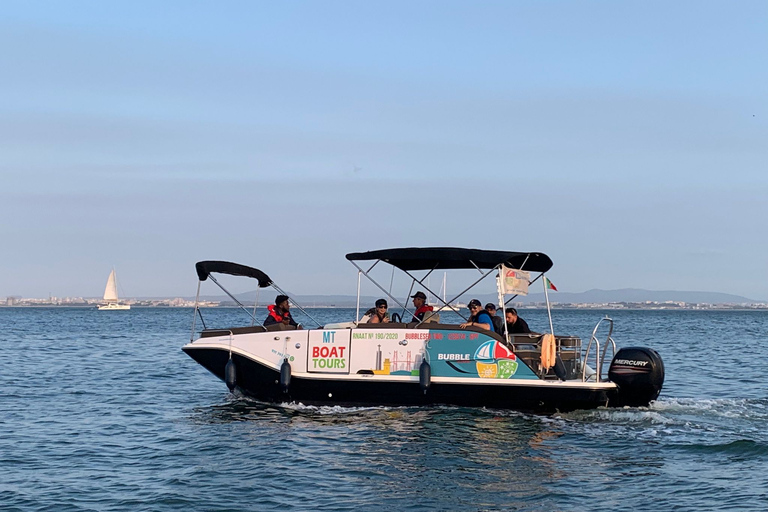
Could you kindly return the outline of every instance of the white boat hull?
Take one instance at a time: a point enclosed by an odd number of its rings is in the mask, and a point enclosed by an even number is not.
[[[101,305],[98,306],[98,310],[103,310],[101,311],[108,310],[106,311],[125,310],[130,310],[131,306],[127,304],[121,304],[109,303],[111,304]]]
[[[448,404],[545,411],[582,409],[607,405],[619,390],[614,382],[561,381],[541,378],[523,361],[494,337],[481,332],[459,329],[455,325],[427,329],[373,328],[300,330],[296,331],[230,333],[226,330],[208,333],[183,347],[184,352],[225,382],[226,366],[231,357],[237,375],[232,384],[242,392],[261,400],[272,402],[300,402],[308,404],[367,405],[415,405]],[[421,376],[422,362],[428,361],[428,382]],[[289,384],[283,385],[283,367],[288,364]]]

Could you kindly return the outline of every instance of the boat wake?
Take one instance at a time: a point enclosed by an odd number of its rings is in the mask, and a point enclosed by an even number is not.
[[[706,416],[737,419],[745,419],[764,420],[768,419],[768,399],[739,399],[733,398],[723,399],[670,398],[657,401],[650,405],[652,409],[666,414],[692,414],[698,416]]]
[[[737,459],[743,458],[747,459],[768,457],[768,443],[756,441],[749,439],[738,439],[727,443],[711,444],[689,444],[669,445],[670,448],[675,448],[681,451],[685,452],[726,456]]]
[[[278,407],[287,411],[323,415],[343,415],[356,414],[373,411],[384,411],[394,409],[391,407],[380,406],[358,407],[348,407],[335,405],[333,406],[322,406],[306,405],[302,403],[293,402],[289,403],[271,404],[272,407]]]

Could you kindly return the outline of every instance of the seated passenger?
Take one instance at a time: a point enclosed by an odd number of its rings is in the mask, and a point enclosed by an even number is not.
[[[290,306],[289,297],[285,295],[278,295],[275,300],[275,304],[267,306],[269,313],[263,324],[264,326],[268,326],[280,323],[293,326],[299,329],[301,328],[292,317],[289,310]]]
[[[433,307],[425,304],[427,297],[423,292],[419,291],[410,297],[413,299],[413,304],[416,309],[415,313],[414,311],[412,322],[422,322],[424,319],[425,313],[433,311]]]
[[[387,311],[388,307],[387,301],[384,299],[378,299],[375,303],[375,309],[372,309],[365,313],[370,315],[370,318],[367,323],[389,323],[390,321],[389,315]]]
[[[509,334],[519,334],[532,333],[526,321],[519,317],[515,308],[507,308],[506,311],[506,316],[507,330]]]
[[[491,318],[493,324],[493,328],[496,333],[504,335],[504,326],[503,324],[504,320],[496,314],[497,312],[496,306],[492,303],[488,303],[485,307],[486,312],[488,313]]]
[[[491,318],[487,311],[483,310],[481,302],[477,299],[472,299],[468,305],[471,315],[468,322],[460,324],[461,329],[470,326],[475,326],[486,330],[493,331],[493,323]]]

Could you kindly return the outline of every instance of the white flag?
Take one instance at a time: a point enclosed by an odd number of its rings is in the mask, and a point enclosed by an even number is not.
[[[523,295],[528,295],[528,287],[530,283],[530,272],[509,268],[503,265],[500,267],[500,278],[501,290],[504,295],[510,295],[514,294]]]

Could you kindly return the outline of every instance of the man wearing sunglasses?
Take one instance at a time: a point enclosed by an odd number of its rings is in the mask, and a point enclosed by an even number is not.
[[[481,303],[478,299],[472,299],[468,305],[471,315],[468,322],[460,324],[461,329],[471,326],[479,327],[486,330],[493,331],[493,323],[491,318],[487,311],[484,310]]]

